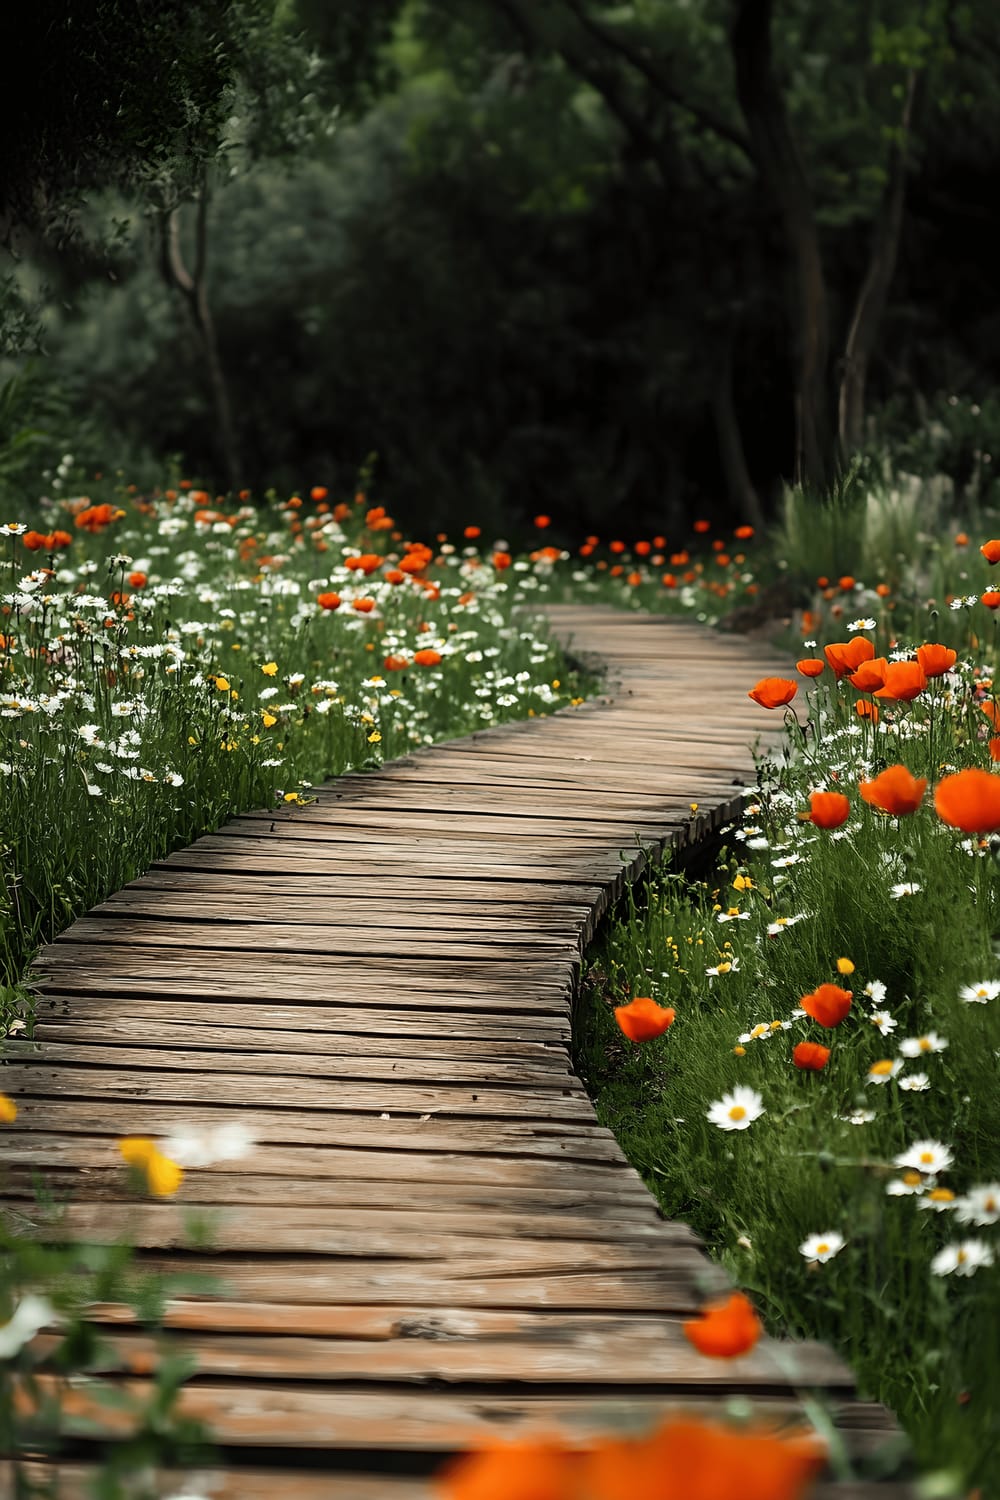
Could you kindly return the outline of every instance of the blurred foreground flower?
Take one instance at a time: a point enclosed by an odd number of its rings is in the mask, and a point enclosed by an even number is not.
[[[749,1300],[743,1293],[733,1292],[727,1298],[707,1304],[702,1310],[700,1318],[683,1323],[683,1332],[690,1343],[703,1355],[716,1358],[732,1358],[747,1352],[759,1340],[762,1326]]]
[[[0,1324],[0,1360],[12,1359],[40,1330],[56,1320],[56,1311],[46,1297],[29,1292],[24,1294],[7,1322]]]
[[[800,1500],[825,1461],[824,1447],[815,1434],[804,1432],[740,1431],[695,1419],[671,1419],[643,1440],[603,1438],[589,1452],[572,1448],[559,1439],[528,1439],[510,1442],[492,1442],[454,1461],[437,1480],[437,1494],[444,1500],[731,1500]]]
[[[180,1187],[184,1174],[183,1168],[159,1150],[151,1139],[139,1137],[129,1137],[118,1141],[119,1151],[127,1164],[142,1171],[145,1175],[149,1192],[158,1197],[172,1196]]]
[[[614,1012],[617,1023],[626,1037],[635,1042],[643,1042],[661,1035],[668,1029],[675,1019],[674,1009],[661,1006],[650,997],[637,997],[627,1005],[616,1007]]]

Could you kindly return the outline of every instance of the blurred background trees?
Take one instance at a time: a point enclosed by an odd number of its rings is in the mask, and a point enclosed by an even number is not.
[[[0,22],[27,68],[2,107],[7,151],[0,194],[9,258],[0,318],[9,352],[0,369],[0,486],[44,488],[64,451],[82,473],[122,469],[139,484],[161,479],[169,456],[213,488],[348,484],[372,452],[380,491],[408,524],[438,529],[474,519],[502,534],[541,509],[572,530],[669,531],[694,511],[760,521],[787,478],[827,484],[852,453],[892,434],[917,463],[932,412],[966,472],[982,475],[989,434],[953,435],[949,413],[995,410],[1000,358],[994,267],[1000,262],[1000,15],[988,0],[674,0],[177,0],[150,8],[117,0],[48,0]]]

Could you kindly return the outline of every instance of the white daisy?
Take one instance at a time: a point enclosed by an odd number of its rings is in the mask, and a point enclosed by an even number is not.
[[[0,1325],[0,1359],[10,1360],[45,1327],[57,1320],[57,1315],[49,1299],[27,1291],[21,1298],[8,1321]]]
[[[921,1072],[905,1076],[899,1080],[899,1088],[906,1091],[927,1091],[931,1086],[929,1076]]]
[[[884,1000],[887,992],[887,988],[883,981],[875,979],[869,982],[864,988],[863,993],[870,998],[873,1004],[878,1005]]]
[[[904,1174],[903,1178],[889,1181],[886,1187],[887,1195],[894,1196],[922,1195],[932,1184],[933,1179],[924,1178],[917,1170],[911,1170]]]
[[[871,618],[860,618],[849,623],[846,629],[851,632],[874,629],[876,626],[876,621]]]
[[[984,1003],[1000,995],[1000,980],[988,980],[963,986],[959,993],[959,998],[968,1003]]]
[[[866,1076],[866,1083],[881,1085],[896,1077],[903,1067],[902,1061],[898,1059],[883,1059],[878,1061],[870,1067]]]
[[[878,1029],[883,1036],[888,1035],[897,1027],[898,1023],[887,1011],[876,1011],[869,1017],[869,1021]]]
[[[899,899],[917,894],[921,891],[922,887],[918,884],[914,882],[901,882],[892,886],[890,890],[890,894],[893,899]]]
[[[955,1208],[958,1202],[955,1194],[949,1189],[935,1186],[922,1196],[917,1206],[921,1210],[927,1210],[937,1212],[947,1211]]]
[[[794,853],[771,860],[772,868],[783,868],[791,866],[801,862],[802,856],[797,853]]]
[[[740,966],[738,958],[735,957],[730,960],[725,960],[717,966],[706,968],[705,972],[708,977],[712,978],[732,972],[738,971]]]
[[[980,1240],[966,1240],[946,1247],[935,1256],[931,1263],[931,1270],[934,1275],[943,1276],[954,1273],[963,1276],[971,1276],[981,1267],[993,1266],[994,1261],[993,1252],[989,1245]]]
[[[184,1167],[204,1167],[219,1161],[240,1159],[248,1154],[254,1143],[254,1137],[246,1127],[237,1122],[200,1131],[184,1130],[164,1140],[159,1147],[163,1154]]]
[[[787,928],[792,926],[804,919],[807,914],[802,913],[784,917],[779,917],[767,926],[767,936],[772,937],[778,935]]]
[[[900,1053],[907,1058],[914,1058],[926,1054],[943,1052],[949,1045],[948,1041],[933,1031],[924,1036],[904,1039],[899,1044]]]
[[[904,1152],[897,1154],[893,1159],[893,1164],[898,1167],[911,1169],[926,1174],[936,1174],[950,1167],[954,1159],[951,1149],[945,1144],[932,1140],[918,1140]]]
[[[876,1117],[876,1111],[867,1109],[856,1109],[851,1114],[838,1116],[841,1121],[856,1126],[863,1125],[872,1122]]]
[[[721,924],[727,923],[736,920],[749,920],[751,916],[750,912],[741,911],[737,908],[731,908],[724,912],[720,912],[716,914],[716,921]]]
[[[707,1112],[707,1117],[710,1122],[727,1131],[746,1129],[756,1119],[765,1112],[761,1095],[751,1088],[738,1084],[731,1092],[723,1095],[722,1099],[713,1103]]]
[[[808,1237],[799,1247],[800,1252],[808,1261],[824,1263],[831,1259],[843,1248],[845,1241],[843,1237],[835,1231],[829,1231],[822,1234],[815,1234]]]
[[[956,1217],[960,1223],[970,1223],[980,1226],[992,1225],[1000,1220],[1000,1184],[992,1183],[971,1188],[968,1192],[955,1201]]]

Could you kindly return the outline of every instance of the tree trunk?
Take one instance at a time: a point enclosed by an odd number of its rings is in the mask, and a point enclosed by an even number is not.
[[[829,341],[827,297],[816,223],[808,184],[773,68],[771,29],[773,0],[738,0],[731,38],[738,97],[748,127],[754,159],[763,182],[777,204],[791,268],[786,295],[792,333],[796,433],[795,480],[825,487],[834,469],[828,390]]]
[[[864,440],[865,398],[868,370],[879,327],[883,318],[898,257],[904,209],[908,144],[918,77],[914,69],[908,75],[898,140],[893,144],[885,188],[875,228],[867,273],[858,295],[850,325],[843,358],[838,407],[838,434],[842,456],[846,458],[861,446]]]
[[[207,216],[209,196],[207,181],[203,178],[197,201],[194,267],[191,271],[185,263],[180,239],[181,223],[179,206],[162,210],[161,221],[162,266],[166,281],[182,295],[190,313],[203,354],[217,425],[217,435],[223,471],[228,489],[235,492],[241,484],[242,467],[227,383],[222,364],[207,291]]]
[[[735,335],[730,335],[723,345],[715,374],[712,393],[712,411],[718,444],[719,456],[729,500],[736,516],[760,529],[766,524],[760,500],[749,474],[733,394],[733,358]]]

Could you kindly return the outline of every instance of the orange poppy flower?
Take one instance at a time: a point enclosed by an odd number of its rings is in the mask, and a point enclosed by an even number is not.
[[[878,657],[861,662],[856,671],[849,675],[848,681],[859,691],[871,693],[884,685],[886,673],[889,665],[885,657]]]
[[[22,544],[28,551],[45,550],[50,550],[50,537],[46,534],[33,530],[27,530],[21,537]]]
[[[849,1012],[852,1001],[851,992],[830,983],[824,983],[810,994],[803,996],[800,1002],[802,1008],[822,1026],[826,1028],[833,1028],[840,1024]]]
[[[733,535],[738,539],[743,540],[747,540],[753,537],[754,533],[754,528],[750,525],[745,524],[736,528]]]
[[[696,1418],[674,1418],[642,1446],[650,1458],[641,1487],[595,1489],[599,1500],[718,1500],[738,1495],[740,1500],[801,1500],[826,1461],[825,1447],[815,1433],[739,1429],[708,1423]]]
[[[436,1478],[435,1489],[441,1500],[576,1500],[580,1493],[578,1486],[579,1456],[558,1439],[528,1437],[511,1441],[495,1440],[485,1442],[477,1449],[451,1461]]]
[[[798,690],[798,684],[793,680],[776,677],[761,679],[747,694],[751,699],[767,709],[772,709],[786,705],[794,698]]]
[[[861,797],[868,803],[894,816],[908,815],[916,811],[922,801],[927,785],[926,778],[915,778],[903,764],[897,764],[888,768],[871,781],[863,781],[858,784]]]
[[[891,701],[911,701],[927,688],[927,677],[919,661],[890,662],[886,668],[884,684],[872,695],[880,699]]]
[[[987,609],[994,610],[1000,608],[1000,592],[993,590],[988,590],[982,594],[981,601]]]
[[[351,507],[345,502],[339,502],[334,506],[333,513],[333,520],[339,523],[347,519],[351,513]]]
[[[387,571],[385,575],[386,581],[393,585],[398,585],[404,582],[407,576],[401,569],[394,568]]]
[[[477,538],[481,535],[481,527],[474,525],[469,525],[464,528],[463,535],[467,540],[473,540]]]
[[[877,723],[879,718],[879,710],[877,705],[866,699],[862,699],[855,703],[855,712],[858,717],[871,719],[873,723]]]
[[[839,827],[849,818],[851,809],[849,799],[840,792],[816,791],[810,794],[810,811],[809,820],[818,828],[831,829]]]
[[[995,762],[1000,761],[1000,737],[996,736],[990,738],[988,745],[991,760]]]
[[[826,1068],[832,1050],[817,1043],[804,1041],[797,1044],[793,1050],[793,1062],[796,1067],[805,1071],[819,1071]]]
[[[339,608],[342,602],[340,595],[335,592],[329,591],[317,595],[317,604],[324,610],[333,611]]]
[[[676,1014],[674,1009],[661,1006],[650,997],[638,997],[626,1005],[616,1007],[614,1012],[617,1023],[626,1037],[635,1042],[640,1043],[660,1036],[672,1025]]]
[[[1000,777],[986,770],[971,768],[946,777],[939,782],[934,794],[935,808],[942,821],[969,833],[987,834],[1000,830]]]
[[[846,592],[853,590],[856,585],[856,581],[852,575],[844,575],[838,579],[838,585],[841,591]]]
[[[745,1353],[755,1345],[762,1331],[762,1326],[748,1298],[742,1292],[733,1292],[727,1298],[709,1303],[703,1308],[699,1319],[685,1322],[682,1326],[684,1334],[699,1352],[709,1357],[730,1358]]]
[[[647,540],[638,540],[635,544],[633,549],[636,554],[643,557],[649,556],[652,551],[652,544]]]
[[[677,584],[677,580],[675,575],[671,573],[663,573],[661,580],[662,585],[667,588],[676,588]]]
[[[534,525],[539,529],[547,529],[551,523],[551,518],[547,515],[541,514],[534,517]]]
[[[351,607],[357,612],[364,614],[370,613],[376,607],[376,602],[373,598],[365,596],[355,599],[351,603]]]
[[[384,669],[390,671],[399,671],[404,670],[410,665],[409,660],[406,656],[388,655],[384,658],[383,665]]]
[[[135,589],[141,589],[145,587],[148,582],[148,577],[146,573],[141,571],[134,571],[128,575],[128,582],[131,587]]]
[[[68,548],[72,545],[72,538],[71,534],[62,529],[57,529],[49,536],[49,550],[60,550]]]
[[[1000,540],[992,539],[981,545],[980,552],[986,559],[990,565],[994,565],[1000,561]]]
[[[689,553],[685,550],[671,554],[670,559],[671,566],[682,567],[686,566],[690,559]]]
[[[431,667],[440,664],[443,658],[440,652],[432,648],[422,648],[415,653],[413,659],[414,663],[420,666]]]
[[[504,551],[495,551],[492,557],[493,566],[497,571],[501,571],[510,567],[512,560],[511,555]]]
[[[314,486],[310,492],[310,496],[313,501],[320,502],[325,500],[328,496],[328,492],[327,488],[320,486]],[[241,494],[241,498],[247,498],[246,497]]]
[[[862,662],[873,659],[875,655],[875,646],[868,638],[859,635],[846,642],[832,643],[824,647],[824,654],[828,663],[838,678],[856,671]]]
[[[880,598],[888,598],[891,592],[890,586],[883,582],[876,584],[875,591]]]
[[[926,643],[917,648],[916,656],[927,678],[943,675],[956,663],[957,654],[955,650],[936,643]]]
[[[705,534],[710,530],[711,525],[710,521],[704,519],[694,520],[693,527],[694,533]]]
[[[808,658],[797,661],[796,666],[797,670],[804,676],[810,678],[817,678],[825,669],[825,663],[822,659],[816,658]]]

